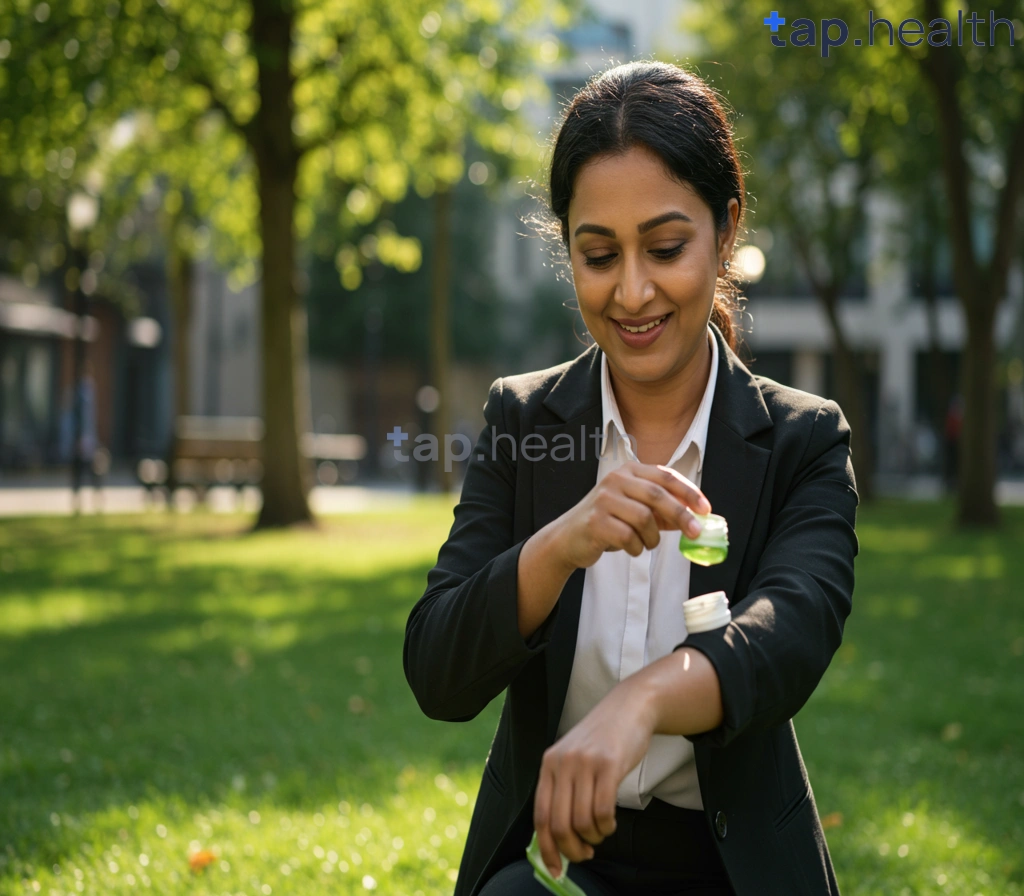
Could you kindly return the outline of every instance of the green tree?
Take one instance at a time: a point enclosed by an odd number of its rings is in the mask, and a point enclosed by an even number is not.
[[[949,358],[942,351],[939,323],[939,291],[947,284],[951,261],[948,237],[948,205],[945,200],[941,170],[940,144],[934,139],[937,124],[926,89],[921,79],[913,79],[919,96],[908,107],[910,114],[906,127],[909,135],[897,134],[888,144],[900,150],[904,140],[912,140],[915,147],[913,155],[902,151],[886,153],[885,160],[891,169],[885,179],[885,184],[908,212],[898,225],[903,232],[889,234],[890,240],[904,242],[912,278],[911,294],[923,300],[928,334],[925,382],[925,413],[932,429],[941,441],[944,432],[946,417],[955,388]],[[947,460],[943,456],[943,471]]]
[[[997,447],[995,317],[1007,291],[1009,270],[1016,242],[1021,196],[1024,191],[1024,65],[1019,46],[1010,46],[1009,28],[1003,23],[994,46],[987,46],[992,22],[982,19],[980,47],[967,35],[962,46],[935,46],[928,41],[906,50],[933,96],[942,160],[941,168],[948,206],[947,224],[952,252],[953,281],[965,314],[967,330],[961,388],[965,404],[957,481],[959,522],[969,526],[994,526],[1000,521],[995,498]],[[1019,2],[990,4],[989,15],[1009,20],[1018,40],[1024,39],[1024,10]],[[946,14],[955,24],[957,12],[933,0],[911,5],[912,13],[929,25]],[[977,235],[982,229],[992,235],[987,258],[979,250]]]
[[[328,230],[332,222],[322,218],[326,233],[320,234],[327,249],[311,259],[308,297],[311,353],[323,358],[360,360],[365,350],[365,315],[373,308],[382,309],[381,356],[382,360],[411,359],[421,366],[426,377],[430,351],[429,339],[431,266],[428,262],[409,272],[366,260],[361,285],[338,298],[338,277],[331,249],[341,237]],[[451,333],[453,358],[466,361],[481,361],[493,357],[496,342],[501,341],[496,313],[499,307],[490,256],[496,207],[479,187],[463,180],[454,187],[452,246],[452,301]],[[429,260],[435,255],[432,198],[411,194],[386,212],[385,219],[419,242],[423,258]],[[370,232],[353,241],[369,260],[374,255],[375,234]]]
[[[309,309],[311,354],[363,364],[369,373],[375,363],[398,360],[414,361],[420,373],[420,384],[436,384],[431,368],[441,354],[431,337],[431,320],[436,311],[431,292],[438,241],[433,198],[412,194],[387,211],[387,220],[398,222],[403,232],[418,240],[427,263],[412,271],[403,271],[370,261],[360,286],[338,300],[337,275],[332,257],[315,257],[310,267]],[[452,188],[450,316],[446,319],[451,344],[444,358],[477,361],[493,358],[496,346],[502,344],[498,315],[500,304],[491,268],[492,224],[497,209],[482,187],[465,179]],[[371,232],[354,241],[368,258],[374,256],[376,236]],[[395,421],[378,421],[377,432],[369,432],[371,447]],[[326,250],[335,245],[340,236],[327,231],[318,235]],[[435,437],[443,433],[435,411],[428,422]],[[372,390],[366,390],[359,399],[363,409],[372,398]],[[372,413],[362,421],[372,429]],[[332,223],[324,219],[325,230]]]
[[[263,501],[258,527],[309,521],[309,472],[299,450],[299,435],[308,428],[308,390],[305,383],[307,336],[303,298],[295,284],[300,241],[309,236],[327,179],[350,185],[338,217],[345,228],[371,225],[384,203],[398,201],[412,185],[424,196],[455,182],[463,175],[459,136],[472,121],[479,144],[500,153],[527,135],[514,114],[529,88],[524,74],[544,42],[545,9],[540,0],[467,0],[438,4],[422,0],[381,0],[353,3],[337,0],[219,0],[201,5],[180,0],[77,0],[62,4],[19,0],[0,14],[0,32],[9,35],[0,81],[0,102],[46,145],[50,126],[83,124],[93,114],[142,110],[151,114],[170,151],[195,139],[217,147],[201,164],[225,179],[238,172],[243,186],[231,226],[252,246],[251,267],[261,278],[262,386],[265,427]],[[414,269],[419,263],[418,246],[386,227],[377,234],[376,257],[384,263]],[[343,286],[354,289],[362,278],[360,253],[344,246],[337,259]],[[530,28],[538,39],[523,38]]]
[[[705,58],[724,62],[714,78],[738,113],[737,136],[743,157],[756,161],[749,173],[748,188],[757,203],[751,208],[756,228],[767,228],[781,235],[825,314],[832,338],[837,397],[852,425],[851,451],[857,474],[858,489],[864,499],[873,497],[874,456],[864,392],[865,375],[860,357],[853,349],[839,313],[839,300],[863,268],[866,194],[879,184],[883,173],[878,152],[890,122],[857,90],[864,73],[855,55],[834,53],[825,60],[814,50],[779,50],[768,44],[763,12],[735,0],[698,6],[685,20],[706,42]],[[844,15],[848,22],[859,16],[856,5],[822,1],[800,11],[817,19]],[[777,250],[769,265],[782,254]]]
[[[703,6],[713,45],[732,54],[741,88],[732,99],[742,112],[759,107],[770,116],[809,84],[847,104],[848,116],[839,108],[836,122],[841,144],[855,156],[864,142],[870,120],[885,125],[866,140],[881,184],[906,198],[928,190],[928,178],[937,165],[944,185],[945,210],[937,216],[948,226],[954,285],[968,322],[961,387],[965,413],[959,456],[958,519],[964,525],[993,525],[999,520],[995,503],[996,445],[994,321],[1006,291],[1024,183],[1024,62],[1018,48],[1009,46],[1009,26],[1000,24],[994,45],[988,46],[990,21],[983,19],[974,43],[968,31],[958,38],[957,7],[934,0],[893,0],[873,6],[871,14],[892,24],[893,44],[886,23],[875,26],[872,46],[849,46],[856,37],[864,39],[867,16],[863,6],[813,3],[801,11],[820,27],[822,20],[840,16],[850,27],[849,42],[822,57],[820,32],[813,47],[768,48],[761,13],[746,12],[730,2]],[[1024,36],[1021,3],[992,4],[990,15],[1015,22],[1016,40]],[[713,38],[742,28],[748,39],[766,46],[748,65],[750,44]],[[818,135],[801,127],[792,134],[794,148],[819,142]],[[921,27],[911,26],[903,36],[917,46],[906,46],[896,37],[901,22],[915,16]],[[759,68],[762,78],[770,78],[771,92],[751,83],[750,72]],[[929,121],[938,137],[937,148],[926,142]],[[942,45],[942,17],[951,24],[947,45]],[[750,143],[760,162],[762,149],[756,140]],[[988,254],[979,250],[988,236]],[[777,168],[766,166],[773,178]]]

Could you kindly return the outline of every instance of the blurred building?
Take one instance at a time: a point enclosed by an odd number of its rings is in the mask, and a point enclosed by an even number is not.
[[[66,465],[71,459],[73,440],[73,397],[75,393],[74,342],[80,330],[77,315],[63,305],[71,304],[64,290],[52,284],[30,287],[17,278],[0,275],[0,473],[35,471]],[[160,347],[163,329],[158,321],[148,316],[125,317],[119,306],[98,296],[89,302],[81,331],[86,342],[79,390],[83,397],[83,430],[90,455],[98,448],[117,460],[159,444],[162,438],[161,383]],[[151,292],[161,288],[158,277],[151,283],[139,282]]]
[[[74,339],[77,329],[76,316],[56,305],[46,290],[27,286],[20,279],[0,275],[0,469],[5,470],[33,467],[58,462],[62,398],[61,359],[64,345]]]

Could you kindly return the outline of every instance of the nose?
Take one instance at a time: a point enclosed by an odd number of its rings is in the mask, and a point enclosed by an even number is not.
[[[624,256],[624,262],[620,267],[621,275],[617,285],[615,298],[624,311],[631,314],[639,311],[655,297],[655,288],[648,276],[644,264],[634,253],[626,252]]]

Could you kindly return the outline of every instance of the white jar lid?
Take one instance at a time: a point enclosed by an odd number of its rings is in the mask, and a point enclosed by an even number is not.
[[[716,629],[728,624],[732,619],[727,597],[724,591],[717,591],[711,593],[694,597],[683,602],[683,614],[688,632],[695,633]]]

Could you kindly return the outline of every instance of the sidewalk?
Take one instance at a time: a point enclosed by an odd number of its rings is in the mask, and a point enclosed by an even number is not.
[[[310,504],[316,515],[334,515],[367,510],[406,507],[413,501],[417,493],[410,488],[390,486],[353,486],[314,487],[310,495]],[[0,517],[70,515],[74,508],[71,487],[39,484],[31,486],[0,487]],[[81,489],[81,510],[83,514],[130,514],[167,509],[164,497],[158,494],[153,500],[142,486],[114,484],[97,491],[90,487]],[[257,512],[260,505],[260,494],[257,488],[248,488],[243,491],[240,502],[237,490],[227,487],[218,487],[209,489],[206,505],[214,513]],[[180,489],[175,493],[175,504],[178,510],[190,510],[197,504],[192,490]]]
[[[941,478],[937,476],[894,477],[876,474],[876,488],[879,495],[886,497],[903,498],[909,500],[934,500],[944,497],[946,493]],[[996,483],[996,503],[1002,506],[1024,505],[1024,479],[1004,479]]]
[[[419,493],[409,486],[375,484],[371,485],[317,486],[311,492],[310,501],[314,514],[328,515],[408,506]],[[74,511],[71,488],[52,477],[18,481],[16,485],[0,479],[0,518],[36,515],[69,515]],[[143,487],[122,478],[111,477],[111,483],[98,492],[87,486],[81,492],[83,513],[131,514],[166,508],[162,494],[153,503]],[[899,479],[887,479],[880,476],[876,482],[879,495],[915,500],[934,500],[944,495],[940,478],[923,476]],[[226,486],[209,489],[206,506],[215,513],[257,512],[260,502],[260,494],[257,488],[245,488],[240,502],[237,490]],[[997,483],[996,498],[1000,505],[1024,505],[1024,480],[1005,480]],[[190,489],[180,489],[175,496],[176,508],[187,511],[196,505],[195,495]]]

